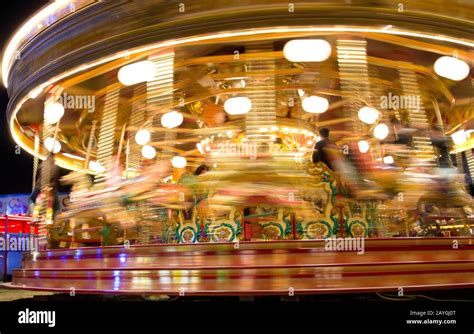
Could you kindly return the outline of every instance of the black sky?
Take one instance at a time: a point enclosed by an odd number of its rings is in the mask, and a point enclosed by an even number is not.
[[[1,85],[0,92],[0,103],[2,115],[0,117],[0,180],[0,194],[28,193],[31,192],[32,174],[32,158],[28,153],[23,151],[18,156],[15,152],[15,144],[9,132],[7,123],[6,112],[8,101],[8,95],[3,85]],[[21,25],[25,21],[36,11],[49,2],[42,0],[17,0],[15,1],[8,1],[8,4],[4,4],[5,8],[1,11],[0,18],[0,39],[2,54],[10,38],[13,34]]]

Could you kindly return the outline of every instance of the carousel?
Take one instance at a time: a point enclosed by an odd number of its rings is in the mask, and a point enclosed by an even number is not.
[[[474,113],[473,30],[474,4],[461,9],[446,6],[446,17],[436,13],[447,1],[392,3],[388,1],[323,2],[245,1],[189,1],[173,4],[163,1],[102,2],[79,0],[53,2],[36,13],[14,34],[4,52],[2,64],[3,81],[11,98],[7,113],[11,134],[18,145],[34,156],[32,210],[32,251],[24,255],[24,267],[15,271],[8,287],[82,293],[241,295],[373,291],[468,287],[474,285],[474,214],[472,201],[474,169]],[[56,205],[58,184],[70,185],[68,210],[59,212]],[[70,171],[59,178],[59,168]]]

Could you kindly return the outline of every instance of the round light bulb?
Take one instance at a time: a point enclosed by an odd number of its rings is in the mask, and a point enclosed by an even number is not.
[[[364,140],[362,140],[358,142],[359,151],[362,153],[367,153],[369,150],[370,146],[368,142]]]
[[[119,82],[126,86],[133,85],[138,83],[150,81],[154,79],[156,72],[156,68],[155,64],[151,61],[146,60],[123,66],[118,73],[118,78]]]
[[[446,56],[442,56],[435,61],[434,68],[435,72],[440,76],[455,81],[460,81],[466,78],[469,74],[470,70],[469,65],[465,62],[459,59],[452,57]]]
[[[309,96],[311,97],[304,98],[302,102],[302,106],[305,111],[309,113],[323,113],[327,111],[329,107],[329,103],[327,99],[322,97],[316,96]]]
[[[61,103],[57,102],[53,102],[55,103],[49,103],[45,104],[44,115],[44,122],[47,124],[54,124],[58,122],[63,116],[65,111],[64,107]]]
[[[161,119],[161,123],[163,127],[170,128],[174,128],[180,126],[183,122],[184,119],[183,114],[176,111],[172,111],[162,115]]]
[[[325,60],[329,58],[332,52],[331,46],[326,40],[318,39],[294,39],[296,40],[291,40],[286,43],[283,49],[284,56],[288,61],[293,62],[320,62]]]
[[[388,135],[389,133],[389,129],[387,125],[382,123],[380,123],[375,127],[373,132],[375,137],[380,140],[381,140],[385,139]]]
[[[141,153],[143,157],[147,159],[151,159],[155,158],[156,154],[156,149],[153,147],[149,145],[144,145],[141,150]]]
[[[373,124],[379,119],[380,115],[380,114],[376,109],[365,106],[359,110],[358,115],[359,119],[363,122],[367,124]]]
[[[55,140],[53,137],[49,137],[45,140],[44,144],[45,148],[50,152],[54,153],[54,154],[58,153],[61,149],[61,145],[59,141]]]
[[[184,168],[186,166],[187,162],[185,158],[180,156],[174,156],[171,161],[173,167],[178,168]]]
[[[230,115],[239,115],[248,113],[251,110],[252,106],[251,100],[246,97],[234,97],[226,100],[224,104],[224,108],[226,112]]]
[[[135,139],[136,143],[140,145],[144,145],[148,143],[150,141],[151,137],[151,135],[149,131],[145,129],[142,129],[136,132]]]
[[[383,158],[383,162],[386,164],[393,164],[394,162],[394,160],[392,156],[386,156]]]
[[[89,164],[89,169],[97,173],[103,173],[105,171],[105,167],[100,164],[99,162],[95,161],[90,161]]]

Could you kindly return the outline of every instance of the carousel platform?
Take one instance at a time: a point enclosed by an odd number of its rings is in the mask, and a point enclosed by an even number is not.
[[[323,240],[250,242],[181,244],[97,247],[47,251],[25,255],[23,269],[14,270],[12,282],[2,286],[10,288],[49,291],[70,293],[74,289],[74,293],[93,294],[146,294],[189,295],[289,295],[383,291],[442,289],[465,288],[474,287],[474,238],[461,238],[411,238],[369,239],[365,240],[364,254],[359,254],[355,251],[327,251]]]

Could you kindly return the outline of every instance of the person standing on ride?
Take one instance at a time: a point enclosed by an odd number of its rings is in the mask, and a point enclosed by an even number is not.
[[[329,139],[330,130],[326,128],[320,128],[319,133],[321,139],[315,144],[312,156],[313,163],[322,162],[327,165],[330,170],[335,171],[335,160],[337,158],[335,153],[338,149],[337,145]]]

